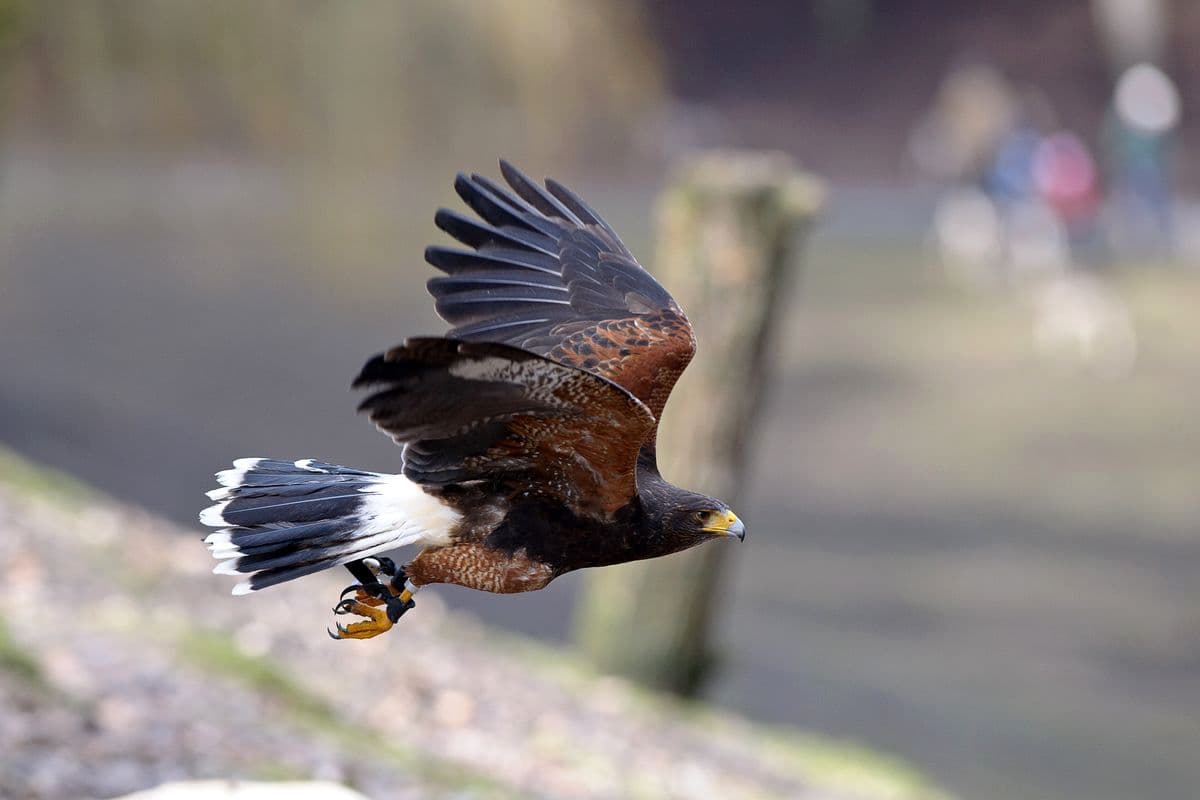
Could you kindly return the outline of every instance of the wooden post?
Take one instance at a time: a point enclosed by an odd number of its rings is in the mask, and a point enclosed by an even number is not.
[[[658,205],[658,245],[652,270],[682,306],[697,330],[699,352],[673,392],[660,428],[658,457],[664,476],[678,485],[716,495],[738,510],[757,411],[769,376],[769,343],[801,237],[821,205],[822,186],[782,154],[712,152],[695,156],[680,165]],[[715,606],[720,603],[723,566],[736,543],[714,542],[688,552],[655,560],[592,571],[576,617],[576,641],[597,666],[654,687],[690,696],[698,692],[714,661],[709,640]],[[746,547],[754,546],[754,520],[749,518]]]

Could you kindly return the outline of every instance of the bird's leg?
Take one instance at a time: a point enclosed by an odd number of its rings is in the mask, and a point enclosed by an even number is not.
[[[398,568],[393,560],[387,557],[379,558],[372,557],[349,563],[346,566],[361,583],[346,587],[340,595],[344,599],[351,591],[355,592],[355,600],[366,605],[376,606],[385,605],[392,596],[412,607],[412,599],[417,587],[408,581],[403,568]]]
[[[396,574],[396,567],[391,558],[368,558],[349,562],[345,566],[359,582],[345,588],[341,593],[343,600],[351,591],[355,591],[355,600],[366,605],[375,606],[383,605],[388,593],[381,578],[389,580]]]
[[[416,587],[408,583],[403,569],[398,569],[390,558],[370,558],[348,563],[347,567],[360,582],[347,587],[341,593],[342,598],[333,610],[335,614],[355,614],[368,619],[345,626],[336,623],[336,633],[330,630],[330,636],[335,639],[352,638],[371,638],[390,629],[402,615],[415,606],[412,596]],[[351,592],[355,592],[353,597],[345,597]]]
[[[389,616],[394,608],[398,608],[393,621],[415,606],[414,595],[418,587],[409,580],[403,567],[397,567],[392,559],[388,558],[377,559],[378,566],[377,575],[387,577],[386,586],[390,595],[398,602],[389,604]],[[368,559],[368,567],[371,561],[375,559]]]

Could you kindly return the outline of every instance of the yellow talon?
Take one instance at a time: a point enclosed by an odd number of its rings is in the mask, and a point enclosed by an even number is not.
[[[334,640],[349,639],[365,639],[372,638],[389,630],[393,627],[393,622],[389,619],[386,611],[360,602],[356,601],[346,605],[344,613],[350,613],[367,618],[360,622],[353,623],[347,626],[336,623],[336,633],[329,630],[329,634]]]

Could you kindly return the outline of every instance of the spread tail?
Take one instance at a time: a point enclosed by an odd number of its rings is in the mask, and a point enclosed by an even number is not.
[[[207,493],[216,503],[200,513],[201,523],[220,529],[204,539],[218,563],[214,573],[245,576],[232,593],[244,594],[409,544],[433,545],[446,544],[461,515],[403,476],[364,471],[311,460],[293,462],[260,458],[243,458],[216,475],[220,487]]]

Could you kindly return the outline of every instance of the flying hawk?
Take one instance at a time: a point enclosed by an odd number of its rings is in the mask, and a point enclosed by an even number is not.
[[[388,630],[413,604],[413,593],[427,584],[450,583],[499,594],[537,590],[567,571],[668,555],[717,537],[744,537],[744,526],[722,501],[672,486],[656,468],[656,428],[670,391],[695,352],[694,332],[683,311],[664,288],[640,266],[610,226],[576,195],[551,179],[542,187],[502,160],[506,189],[485,177],[458,175],[454,187],[479,220],[442,208],[435,216],[437,226],[469,249],[429,246],[424,258],[444,274],[427,282],[440,316],[453,326],[445,338],[415,338],[369,360],[352,385],[371,391],[358,408],[404,448],[401,474],[376,473],[310,460],[240,459],[216,476],[220,487],[207,494],[216,503],[199,514],[201,523],[221,529],[206,536],[218,573],[244,576],[233,594],[247,593],[343,564],[359,582],[346,588],[334,612],[365,618],[330,633],[335,638],[368,638]],[[423,549],[401,568],[380,553],[414,543]]]

